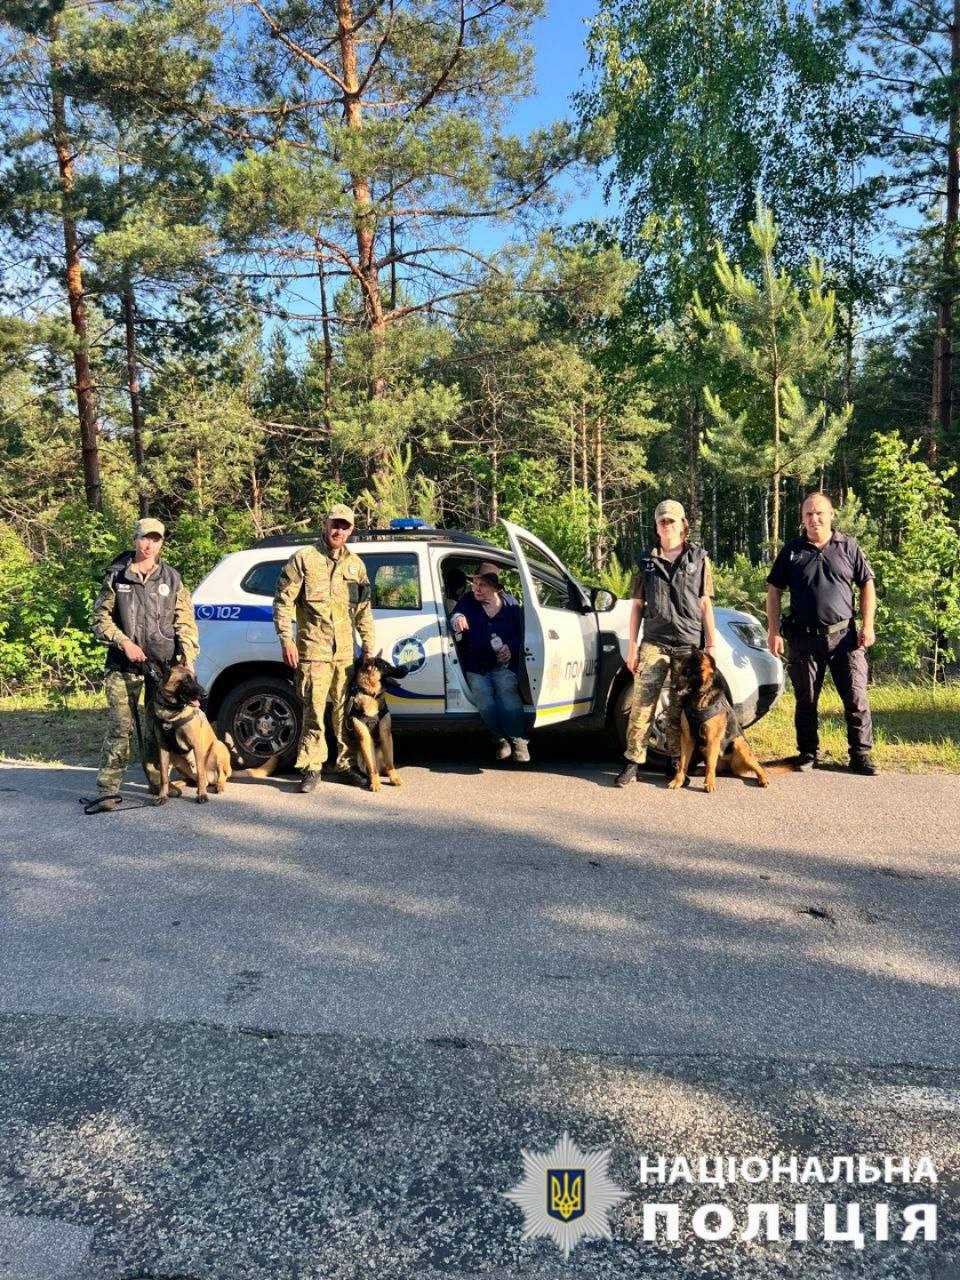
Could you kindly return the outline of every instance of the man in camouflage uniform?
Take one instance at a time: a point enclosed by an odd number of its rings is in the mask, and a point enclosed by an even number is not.
[[[289,559],[279,577],[274,602],[274,619],[285,663],[297,670],[297,690],[303,705],[303,725],[296,765],[302,772],[301,792],[313,792],[319,784],[327,752],[324,725],[324,711],[329,697],[333,727],[338,746],[336,770],[346,772],[350,767],[349,753],[343,732],[350,673],[354,658],[354,629],[359,634],[364,657],[374,656],[375,638],[369,581],[364,561],[345,546],[354,528],[354,514],[348,506],[336,503],[328,515],[323,542],[300,549]],[[294,619],[297,625],[297,638],[292,637]]]
[[[614,784],[622,788],[637,779],[638,765],[645,763],[652,722],[664,683],[670,678],[672,662],[683,658],[702,643],[709,652],[714,648],[716,636],[712,602],[714,592],[710,562],[702,548],[688,541],[689,527],[682,504],[670,499],[660,502],[655,511],[657,542],[641,563],[630,592],[633,597],[626,664],[635,676],[632,706],[627,729],[624,766]],[[680,707],[677,698],[671,698],[667,708],[666,745],[672,758],[679,756],[680,736]],[[642,621],[642,642],[637,646]]]
[[[108,710],[108,730],[103,744],[97,781],[98,802],[93,812],[113,810],[120,804],[117,795],[129,758],[131,733],[135,730],[137,707],[145,681],[143,664],[149,660],[168,663],[178,653],[192,667],[199,652],[199,639],[191,598],[177,571],[159,559],[166,530],[158,519],[140,519],[134,530],[134,551],[121,554],[110,566],[92,612],[91,626],[95,637],[107,646],[105,688]],[[152,709],[145,698],[140,744],[142,765],[152,792],[159,791],[158,755]]]

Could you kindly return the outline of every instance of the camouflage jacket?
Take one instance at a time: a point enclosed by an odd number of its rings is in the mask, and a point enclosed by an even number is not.
[[[364,654],[371,656],[376,648],[369,579],[363,559],[346,548],[336,558],[321,544],[304,547],[292,555],[279,576],[274,601],[274,622],[281,642],[293,642],[293,621],[297,623],[297,643],[301,659],[351,663],[354,658],[354,629],[359,634]]]

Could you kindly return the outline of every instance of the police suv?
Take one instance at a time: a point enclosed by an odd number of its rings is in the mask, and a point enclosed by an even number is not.
[[[590,728],[608,727],[623,745],[632,692],[632,676],[625,665],[631,604],[602,589],[584,587],[544,543],[523,528],[503,520],[509,552],[465,533],[428,527],[416,519],[394,521],[389,529],[355,533],[349,547],[364,559],[370,581],[378,647],[390,662],[409,666],[409,674],[386,688],[395,729],[469,729],[480,725],[459,660],[449,617],[471,574],[482,561],[496,565],[505,589],[522,604],[525,628],[523,691],[530,730],[569,724]],[[209,713],[245,765],[255,764],[277,754],[291,761],[298,740],[301,713],[290,669],[284,666],[272,618],[272,600],[280,570],[299,545],[320,540],[321,535],[268,537],[250,549],[227,555],[192,593],[202,646],[196,674],[209,691]],[[764,630],[750,614],[717,607],[717,666],[744,727],[754,722],[774,705],[783,690],[783,664],[767,650]],[[652,749],[664,751],[662,702],[655,723]]]

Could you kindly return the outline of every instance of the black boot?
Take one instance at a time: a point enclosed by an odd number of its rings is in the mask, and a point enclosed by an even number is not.
[[[614,785],[619,788],[623,788],[637,780],[638,767],[636,763],[632,761],[627,761],[615,780]]]
[[[869,752],[856,755],[852,755],[850,759],[849,769],[853,773],[865,776],[874,776],[879,772]]]

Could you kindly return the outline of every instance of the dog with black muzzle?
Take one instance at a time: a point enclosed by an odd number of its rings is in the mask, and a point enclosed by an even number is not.
[[[188,666],[182,661],[160,667],[153,663],[148,665],[147,673],[152,692],[152,708],[157,730],[160,780],[159,792],[155,799],[157,805],[164,804],[171,795],[180,795],[182,790],[170,781],[170,768],[176,768],[185,781],[197,788],[196,803],[208,802],[208,792],[221,793],[232,773],[230,752],[225,744],[218,739],[203,709],[207,695]]]
[[[379,655],[361,659],[357,664],[348,694],[345,718],[348,740],[353,754],[355,769],[366,774],[370,791],[378,791],[381,787],[381,774],[385,774],[388,782],[395,787],[403,784],[394,762],[392,731],[392,720],[383,689],[383,679],[401,679],[409,673],[409,665],[392,666]]]
[[[743,777],[754,774],[760,787],[768,786],[768,777],[743,735],[739,722],[718,675],[715,661],[710,653],[697,649],[687,657],[677,662],[672,673],[672,696],[679,699],[681,710],[681,744],[678,768],[668,785],[670,789],[680,789],[686,781],[695,753],[699,750],[705,761],[705,791],[715,792],[718,765],[723,765],[736,776]]]

